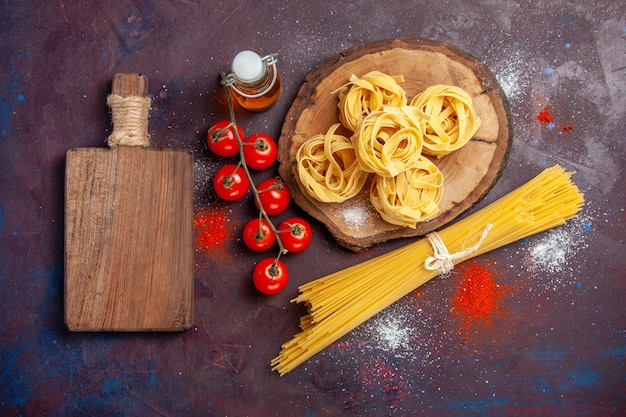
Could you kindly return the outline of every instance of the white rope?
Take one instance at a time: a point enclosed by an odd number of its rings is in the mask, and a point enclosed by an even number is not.
[[[428,240],[433,248],[433,255],[426,258],[424,262],[424,267],[428,270],[436,270],[443,274],[449,273],[454,267],[454,261],[465,257],[477,251],[489,232],[492,228],[494,224],[488,223],[483,231],[479,240],[476,244],[468,248],[452,254],[450,254],[445,244],[437,232],[430,233],[426,236]]]

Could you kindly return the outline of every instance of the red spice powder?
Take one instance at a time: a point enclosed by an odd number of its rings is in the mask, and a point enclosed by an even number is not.
[[[230,232],[227,227],[227,217],[221,210],[205,208],[198,213],[195,217],[194,226],[197,232],[197,246],[202,249],[207,250],[223,250],[222,243],[227,239],[230,234]]]
[[[537,116],[537,120],[541,122],[541,123],[548,124],[553,122],[553,119],[551,115],[549,109],[550,111],[549,106],[545,106]]]
[[[452,309],[453,313],[463,319],[464,325],[466,329],[471,325],[477,323],[491,323],[493,316],[498,308],[500,298],[504,295],[503,288],[494,282],[494,273],[488,268],[475,261],[469,261],[458,266],[457,270],[463,274],[463,278],[455,295],[452,300]]]
[[[379,358],[375,358],[372,360],[362,364],[359,370],[360,379],[363,386],[369,389],[386,386],[393,378],[395,373],[386,362]]]
[[[557,125],[554,120],[550,112],[550,107],[546,105],[538,114],[536,117],[537,120],[543,124],[552,124],[551,127],[549,125],[550,130]],[[560,126],[560,129],[564,132],[570,132],[575,127],[571,124],[566,126]]]

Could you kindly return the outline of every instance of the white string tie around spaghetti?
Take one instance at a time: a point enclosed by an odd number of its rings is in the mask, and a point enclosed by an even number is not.
[[[438,233],[436,232],[429,233],[426,237],[430,243],[433,249],[433,255],[426,258],[424,262],[424,267],[428,270],[436,270],[445,275],[454,269],[454,261],[468,256],[477,251],[480,247],[489,232],[493,228],[493,223],[488,223],[485,227],[477,243],[470,247],[454,253],[450,254],[445,244]]]

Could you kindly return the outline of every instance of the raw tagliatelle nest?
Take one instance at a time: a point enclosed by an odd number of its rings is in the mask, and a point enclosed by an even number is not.
[[[350,131],[355,131],[361,119],[374,111],[382,110],[386,106],[400,107],[407,104],[407,99],[405,91],[401,88],[398,82],[403,82],[403,76],[390,76],[379,71],[371,71],[360,78],[355,75],[352,75],[349,83],[342,87],[339,91],[339,105],[340,113],[339,118],[342,124]]]
[[[441,200],[443,191],[443,176],[440,170],[427,158],[421,155],[416,163],[409,168],[392,177],[377,176],[373,179],[370,190],[370,200],[383,219],[391,223],[402,222],[406,224],[413,224],[438,212],[438,204]]]
[[[360,168],[351,139],[334,133],[341,124],[336,123],[324,134],[315,135],[308,140],[298,149],[296,158],[298,162],[298,174],[307,192],[320,201],[339,203],[357,195],[364,185],[367,179],[368,173]]]
[[[360,121],[352,137],[352,141],[361,169],[385,177],[392,177],[414,166],[421,156],[423,136],[421,126],[413,121],[397,107],[385,107],[384,110],[378,110],[370,113]]]
[[[390,76],[378,71],[371,71],[360,78],[352,74],[349,82],[338,90],[339,123],[333,124],[325,134],[321,133],[305,141],[297,151],[296,157],[299,180],[308,194],[314,199],[324,202],[342,202],[357,195],[366,183],[368,176],[374,176],[368,198],[384,220],[392,224],[414,228],[419,222],[429,219],[438,213],[443,193],[444,179],[442,173],[425,155],[440,158],[460,148],[470,140],[480,125],[469,94],[457,86],[437,85],[430,87],[407,103],[407,95],[397,82],[403,82],[403,76]],[[350,132],[349,136],[336,133],[342,126]]]
[[[413,98],[411,105],[429,116],[423,119],[424,134],[423,141],[423,150],[425,154],[441,157],[461,148],[471,139],[480,125],[480,121],[472,105],[472,100],[467,92],[457,87],[444,85],[436,85],[428,88],[420,94]]]

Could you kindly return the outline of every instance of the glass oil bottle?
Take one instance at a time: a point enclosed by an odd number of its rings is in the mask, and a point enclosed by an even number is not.
[[[223,79],[222,83],[230,88],[234,100],[247,110],[258,112],[266,110],[274,104],[279,97],[282,91],[282,82],[276,66],[277,59],[275,54],[271,54],[263,57],[252,51],[246,50],[238,53],[233,60],[232,65],[232,72]]]

